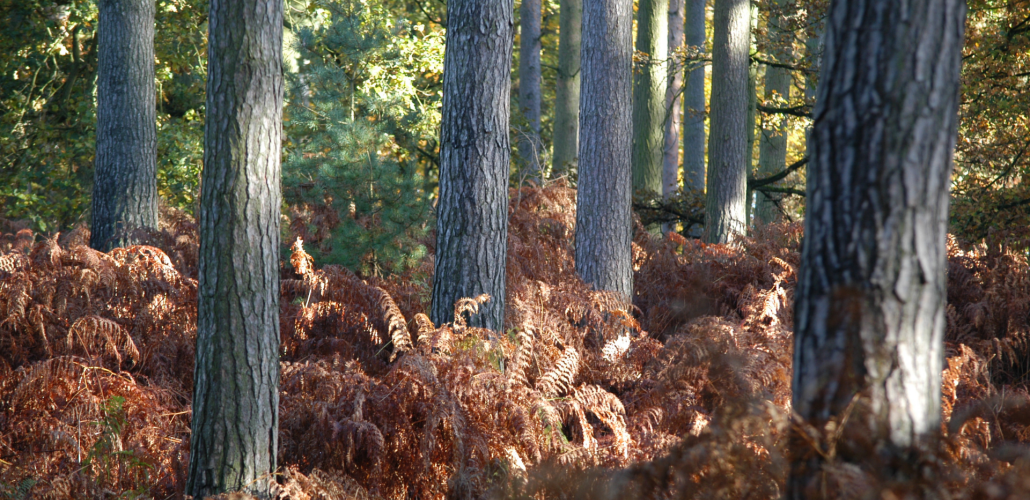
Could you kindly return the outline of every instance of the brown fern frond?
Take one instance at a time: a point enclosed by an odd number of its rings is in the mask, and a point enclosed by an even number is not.
[[[466,314],[470,315],[478,313],[480,305],[490,300],[490,295],[484,293],[472,298],[466,297],[461,298],[455,303],[454,310],[454,324],[456,327],[463,328],[467,326],[467,322]]]
[[[423,313],[418,313],[413,318],[416,325],[416,345],[421,348],[428,346],[434,333],[437,329],[428,316]]]
[[[529,387],[526,371],[532,361],[535,338],[533,332],[528,327],[519,331],[517,338],[518,342],[518,346],[510,363],[507,367],[507,374],[510,381]]]
[[[72,353],[77,351],[76,346],[88,357],[95,358],[109,356],[115,359],[115,370],[120,367],[124,353],[134,364],[140,360],[140,353],[134,341],[120,325],[112,320],[93,315],[89,315],[80,318],[74,322],[65,339],[65,352]]]
[[[568,347],[560,359],[555,363],[553,367],[537,380],[535,388],[548,397],[558,397],[568,392],[571,388],[574,380],[579,370],[579,354],[575,348]]]

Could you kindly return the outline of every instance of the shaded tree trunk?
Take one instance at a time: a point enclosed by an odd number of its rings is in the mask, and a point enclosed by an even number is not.
[[[764,121],[760,139],[758,177],[766,177],[782,171],[786,168],[787,136],[787,122],[784,115],[769,115]],[[792,42],[792,34],[781,27],[786,21],[782,17],[783,11],[788,5],[789,0],[778,0],[773,4],[775,11],[770,15],[768,31],[772,48],[771,55],[775,56],[777,62],[788,64],[792,64],[790,46]],[[784,107],[790,100],[791,77],[788,69],[776,66],[766,66],[764,98],[768,106]],[[756,199],[755,216],[755,224],[767,224],[778,221],[779,210],[774,199],[767,193],[759,192]]]
[[[505,273],[507,238],[508,184],[510,155],[509,128],[510,71],[514,29],[513,0],[486,2],[472,0],[448,0],[447,30],[440,149],[440,194],[437,206],[437,238],[432,299],[431,319],[438,324],[452,322],[454,305],[457,300],[486,293],[493,297],[468,324],[499,331],[503,329],[505,294]]]
[[[541,109],[541,22],[542,10],[540,0],[522,0],[520,7],[520,32],[519,87],[520,111],[528,123],[528,130],[521,130],[518,136],[519,152],[522,162],[523,173],[539,181],[541,177],[540,173],[542,146],[540,137]]]
[[[582,0],[561,0],[560,6],[558,64],[553,140],[553,161],[552,174],[557,177],[577,168],[579,127],[581,34],[582,22]]]
[[[133,232],[138,229],[156,229],[158,225],[158,199],[156,173],[156,101],[154,55],[155,0],[99,0],[96,147],[90,247],[104,251],[138,242]]]
[[[745,166],[745,177],[753,175],[754,166],[754,146],[757,138],[756,133],[757,97],[758,65],[750,59],[750,52],[755,49],[756,42],[753,29],[757,26],[758,16],[757,6],[753,1],[750,6],[751,17],[749,27],[749,36],[750,40],[748,66],[748,101],[746,122],[747,140]],[[753,189],[747,188],[745,199],[745,224],[749,229],[752,223],[754,194]]]
[[[210,0],[204,163],[199,220],[200,236],[196,365],[192,410],[192,438],[187,493],[197,498],[242,489],[258,497],[268,497],[271,475],[277,468],[279,377],[279,293],[281,114],[283,100],[282,47],[283,11],[279,0]]]
[[[644,55],[643,60],[634,71],[633,108],[632,112],[633,122],[632,155],[633,191],[644,191],[656,194],[662,193],[662,173],[665,119],[667,115],[665,103],[668,80],[667,62],[668,56],[668,0],[639,0],[638,7],[636,51]]]
[[[911,447],[931,442],[940,429],[941,375],[944,351],[948,193],[956,135],[965,4],[963,0],[907,0],[903,1],[839,0],[833,3],[826,27],[824,63],[812,130],[806,225],[796,303],[793,393],[793,409],[818,430],[839,419],[857,397],[857,409],[848,421],[880,452],[880,459],[899,457]],[[800,435],[791,437],[792,470],[788,484],[788,498],[818,498],[822,462]],[[845,443],[838,446],[837,459],[854,464],[869,459],[869,450],[851,450]]]
[[[683,178],[685,187],[703,191],[705,187],[706,164],[705,145],[706,140],[705,129],[706,104],[705,95],[705,64],[698,62],[688,63],[694,68],[686,72],[684,88],[683,149]],[[684,33],[686,45],[700,48],[703,54],[706,40],[705,25],[705,0],[685,0],[686,22]]]
[[[632,0],[597,0],[585,3],[583,12],[581,122],[580,159],[575,238],[576,270],[584,281],[597,289],[619,292],[628,299],[632,297],[631,211],[632,189],[631,149],[632,143],[631,115],[632,79]]]
[[[748,147],[749,59],[751,10],[749,0],[715,0],[713,26],[712,79],[713,83],[710,108],[709,155],[705,211],[705,241],[709,243],[731,243],[746,232],[746,177],[750,154]]]
[[[680,143],[680,133],[682,110],[683,73],[678,63],[673,62],[668,73],[669,82],[666,94],[666,113],[662,178],[662,196],[666,200],[679,189]],[[672,61],[677,61],[684,43],[684,35],[685,11],[684,0],[670,0],[668,15],[669,34],[668,39],[669,53]],[[670,230],[669,225],[664,225],[663,232]]]

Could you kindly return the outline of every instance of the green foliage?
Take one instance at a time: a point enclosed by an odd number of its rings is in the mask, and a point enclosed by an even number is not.
[[[395,17],[381,2],[321,1],[308,4],[308,25],[297,28],[298,74],[294,75],[290,103],[285,112],[287,159],[283,167],[283,193],[292,220],[290,232],[317,246],[316,261],[338,263],[369,274],[400,271],[414,264],[427,251],[420,241],[429,230],[431,184],[426,180],[435,177],[435,138],[439,120],[440,81],[444,44],[442,32]]]
[[[95,468],[96,474],[95,480],[99,484],[110,484],[117,481],[118,477],[138,476],[136,484],[149,484],[149,471],[154,467],[135,455],[135,451],[122,449],[121,436],[126,423],[124,406],[125,398],[120,396],[111,396],[105,403],[103,409],[103,418],[98,423],[101,429],[101,436],[94,444],[83,462],[84,469]],[[144,498],[148,496],[148,488],[143,487],[125,492],[118,498]]]

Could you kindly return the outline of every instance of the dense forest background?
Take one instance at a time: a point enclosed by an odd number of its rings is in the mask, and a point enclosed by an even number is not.
[[[818,41],[828,1],[753,1],[750,78],[748,236],[734,247],[699,242],[705,193],[681,171],[676,193],[634,192],[633,304],[584,286],[573,270],[577,165],[553,163],[560,34],[559,1],[543,0],[541,7],[539,140],[520,103],[520,11],[516,7],[511,102],[511,159],[505,332],[497,338],[462,321],[488,298],[459,300],[453,324],[435,325],[429,319],[440,158],[446,7],[442,0],[286,0],[282,63],[287,87],[283,109],[282,222],[280,498],[592,496],[606,494],[700,498],[778,498],[784,485],[788,428],[803,425],[790,415],[791,347],[806,180],[807,141],[819,70]],[[0,498],[175,497],[184,493],[197,316],[198,211],[204,140],[208,24],[206,0],[156,1],[157,174],[163,222],[142,245],[103,253],[87,248],[96,133],[97,9],[95,1],[0,0],[0,369]],[[949,227],[943,446],[907,462],[860,469],[833,462],[837,452],[881,456],[859,433],[831,427],[800,430],[828,463],[825,497],[858,498],[873,490],[885,497],[1018,498],[1030,489],[1027,335],[1030,330],[1030,192],[1022,181],[1030,166],[1030,0],[969,0]],[[705,45],[673,48],[661,62],[668,76],[710,66],[712,8],[707,2]],[[785,137],[783,166],[769,172],[762,163],[764,137]],[[709,152],[679,145],[676,164],[703,164]],[[790,77],[787,94],[766,88],[773,68]],[[647,72],[654,59],[637,49],[634,74]],[[764,200],[774,200],[774,221],[761,220]],[[706,104],[714,86],[709,70],[705,80]],[[682,111],[682,123],[708,112]],[[906,482],[879,472],[901,470]]]

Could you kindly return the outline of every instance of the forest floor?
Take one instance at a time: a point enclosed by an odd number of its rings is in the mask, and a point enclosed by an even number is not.
[[[282,268],[279,498],[633,498],[774,499],[782,495],[788,469],[787,437],[796,434],[827,461],[818,495],[834,498],[1027,498],[1030,493],[1030,400],[1026,383],[1030,367],[1030,267],[1025,254],[1007,251],[999,244],[962,245],[949,240],[947,360],[943,377],[941,445],[900,462],[870,447],[857,418],[818,429],[792,418],[790,400],[793,293],[799,267],[800,225],[767,226],[738,247],[707,245],[678,237],[658,238],[638,228],[633,247],[636,295],[632,305],[583,285],[573,269],[574,190],[557,185],[511,192],[505,332],[496,333],[457,324],[436,326],[427,317],[433,255],[402,276],[363,279],[336,265],[317,268],[299,245]],[[188,464],[197,296],[197,232],[191,218],[165,210],[160,231],[149,236],[148,244],[101,253],[88,248],[85,228],[51,239],[0,221],[0,498],[181,498]],[[473,311],[487,296],[459,301],[457,311]],[[841,458],[864,455],[866,466],[858,467]]]

